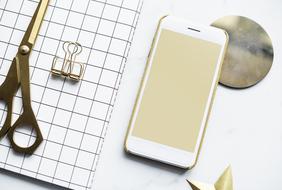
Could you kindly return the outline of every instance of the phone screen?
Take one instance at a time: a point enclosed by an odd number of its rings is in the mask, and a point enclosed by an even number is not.
[[[162,29],[159,35],[159,39],[153,55],[148,77],[144,79],[145,86],[141,93],[142,98],[138,108],[137,115],[132,133],[133,136],[169,146],[175,148],[190,152],[194,152],[201,127],[203,124],[204,115],[207,110],[207,105],[216,71],[221,50],[221,45],[219,44],[193,37],[166,29]]]

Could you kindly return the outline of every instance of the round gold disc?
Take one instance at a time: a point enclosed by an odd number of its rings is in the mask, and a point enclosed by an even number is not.
[[[225,57],[222,68],[220,79],[220,83],[226,86],[234,88],[246,88],[255,85],[265,77],[269,71],[272,65],[273,61],[273,48],[272,43],[270,38],[264,29],[257,23],[245,17],[239,16],[226,16],[215,21],[212,25],[213,26],[223,29],[228,33],[229,37],[229,41]]]

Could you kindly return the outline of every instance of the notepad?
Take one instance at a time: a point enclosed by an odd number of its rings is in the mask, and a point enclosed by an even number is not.
[[[33,109],[44,138],[43,142],[32,156],[16,154],[11,148],[7,136],[0,140],[0,168],[72,189],[80,190],[91,189],[93,179],[110,119],[129,50],[142,6],[142,0],[51,0],[37,40],[30,59],[31,96]],[[3,82],[25,31],[38,4],[39,0],[0,0],[0,82]],[[65,41],[79,42],[83,47],[83,52],[76,58],[85,64],[85,69],[82,79],[78,82],[74,82],[65,78],[51,76],[50,70],[54,56],[64,56],[62,45]],[[33,142],[35,134],[28,130],[22,129],[15,132],[17,143],[27,145]],[[22,111],[21,94],[19,90],[15,98],[13,120],[14,122]],[[0,107],[0,126],[2,127],[5,119],[6,107],[1,102]]]

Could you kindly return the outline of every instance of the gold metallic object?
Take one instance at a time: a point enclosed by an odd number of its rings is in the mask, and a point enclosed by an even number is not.
[[[21,153],[32,154],[37,148],[43,140],[42,135],[31,106],[30,92],[29,65],[29,59],[30,53],[34,44],[40,28],[44,16],[47,9],[49,0],[41,0],[35,12],[24,36],[18,50],[16,56],[13,60],[5,80],[0,87],[0,99],[6,103],[7,107],[7,114],[5,122],[3,126],[0,131],[0,138],[2,138],[7,134],[11,144],[12,148],[17,152]],[[15,143],[14,138],[15,129],[24,126],[28,126],[35,130],[36,134],[36,140],[31,146],[27,147],[22,147]],[[12,126],[12,113],[13,99],[19,88],[21,87],[23,102],[23,112],[16,121]]]
[[[223,173],[216,182],[215,184],[207,184],[200,182],[196,181],[188,180],[187,181],[193,190],[233,190],[233,181],[232,177],[231,166],[229,166]]]
[[[24,55],[28,54],[30,52],[30,48],[26,45],[24,45],[20,47],[20,53]]]
[[[63,49],[65,53],[64,59],[57,56],[54,57],[51,70],[52,74],[53,74],[66,77],[77,81],[81,79],[84,69],[84,67],[82,63],[76,61],[76,57],[82,52],[82,46],[77,42],[72,42],[68,41],[63,44]]]
[[[30,33],[28,41],[29,43],[34,44],[39,31],[41,25],[46,11],[46,9],[48,6],[49,0],[41,0],[40,4],[38,5],[39,7],[38,6],[38,11],[33,23],[33,26]]]
[[[270,38],[264,29],[257,23],[245,17],[239,16],[226,16],[215,21],[212,25],[219,28],[224,29],[229,35],[229,43],[220,78],[220,83],[226,86],[234,88],[246,88],[255,85],[265,77],[269,71],[272,65],[273,61],[273,48],[272,43]]]

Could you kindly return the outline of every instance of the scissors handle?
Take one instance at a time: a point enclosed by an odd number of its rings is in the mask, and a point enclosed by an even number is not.
[[[19,117],[12,127],[10,129],[7,134],[12,146],[14,150],[20,153],[32,154],[37,148],[41,143],[43,139],[42,135],[32,108],[30,94],[29,63],[29,55],[30,55],[29,51],[22,51],[20,46],[20,50],[18,54],[17,53],[16,63],[19,59],[21,62],[17,64],[19,64],[20,78],[20,84],[22,93],[23,103],[23,113]],[[27,126],[32,128],[36,133],[36,140],[31,146],[27,147],[22,147],[16,144],[14,140],[14,135],[16,127],[17,128],[24,127],[22,126]],[[31,49],[32,44],[27,44],[26,46]]]
[[[0,100],[4,103],[6,103],[7,111],[7,115],[3,126],[0,131],[0,139],[4,137],[7,133],[11,126],[12,114],[13,98],[15,94],[17,91],[19,85],[17,73],[17,64],[16,57],[12,62],[12,63],[9,70],[5,80],[0,87]]]
[[[0,87],[0,99],[6,103],[7,107],[7,114],[6,119],[3,126],[0,131],[0,138],[4,137],[7,134],[8,137],[14,150],[20,153],[32,154],[40,144],[43,140],[42,135],[31,106],[30,94],[29,73],[28,54],[25,56],[17,55],[14,59],[4,82]],[[15,129],[24,126],[28,126],[35,130],[36,134],[36,140],[31,146],[27,147],[21,147],[14,141],[14,137]],[[12,115],[13,99],[18,89],[19,85],[21,85],[23,101],[23,113],[19,117],[15,123],[11,126],[12,119]],[[21,60],[25,60],[23,62],[19,63],[19,56]]]
[[[16,152],[28,154],[32,154],[37,148],[41,143],[43,140],[43,138],[39,127],[37,123],[36,119],[32,110],[24,110],[23,114],[19,116],[19,117],[12,127],[10,129],[7,134],[8,137],[10,141],[11,145]],[[35,130],[36,134],[36,138],[34,142],[31,146],[27,147],[22,147],[17,144],[14,140],[14,136],[16,128],[19,128],[24,126],[28,126]]]

